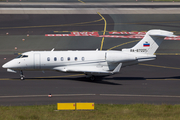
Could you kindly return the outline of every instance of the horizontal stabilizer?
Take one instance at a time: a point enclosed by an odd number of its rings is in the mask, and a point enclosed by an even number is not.
[[[150,36],[154,36],[165,37],[177,37],[177,36],[172,34],[174,33],[172,32],[161,30],[152,30],[148,33]]]

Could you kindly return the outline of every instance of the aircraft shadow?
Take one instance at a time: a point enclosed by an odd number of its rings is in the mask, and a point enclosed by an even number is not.
[[[101,78],[97,78],[96,81],[92,81],[85,77],[79,77],[75,78],[67,77],[49,78],[45,78],[47,77],[41,78],[27,78],[24,80],[69,80],[82,82],[86,82],[99,84],[114,85],[123,85],[118,83],[112,82],[111,81],[111,80],[120,81],[129,81],[127,80],[131,81],[133,80],[135,81],[140,80],[144,80],[144,81],[148,79],[152,80],[156,80],[160,79],[158,80],[174,79],[180,79],[180,76],[174,76],[172,77],[148,77],[150,78],[142,77],[110,77],[106,78],[106,77]],[[11,78],[14,80],[21,80],[18,78]]]
[[[27,78],[24,80],[43,80],[41,79],[46,80],[51,80],[49,79],[54,80],[70,80],[84,82],[95,83],[100,84],[115,85],[121,85],[123,84],[113,83],[115,82],[106,81],[102,80],[105,78],[99,78],[99,77],[94,81],[92,81],[85,77],[80,77],[74,78],[68,77],[64,77],[60,78],[62,77],[54,78],[49,78],[43,77],[45,78]]]
[[[118,77],[106,78],[102,79],[105,80],[148,80],[146,79],[153,80],[159,80],[157,79],[161,80],[174,79],[180,79],[180,76],[175,76],[171,77]]]
[[[113,78],[109,77],[111,78],[104,78],[104,80],[146,80],[148,78],[140,77],[111,77]]]

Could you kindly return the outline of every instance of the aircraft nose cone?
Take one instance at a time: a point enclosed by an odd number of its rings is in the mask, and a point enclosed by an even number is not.
[[[4,68],[8,68],[8,66],[6,62],[2,67]]]

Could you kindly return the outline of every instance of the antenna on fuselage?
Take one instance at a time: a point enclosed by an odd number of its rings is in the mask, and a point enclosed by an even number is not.
[[[50,51],[54,51],[55,48],[54,48]]]

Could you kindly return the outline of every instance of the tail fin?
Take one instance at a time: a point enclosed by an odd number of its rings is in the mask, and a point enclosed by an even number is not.
[[[122,51],[135,52],[147,54],[149,54],[153,55],[156,51],[166,36],[167,37],[175,37],[175,35],[173,35],[173,32],[171,32],[163,30],[151,30],[149,31],[148,31],[142,40],[137,43],[134,47],[127,49],[122,49]]]

